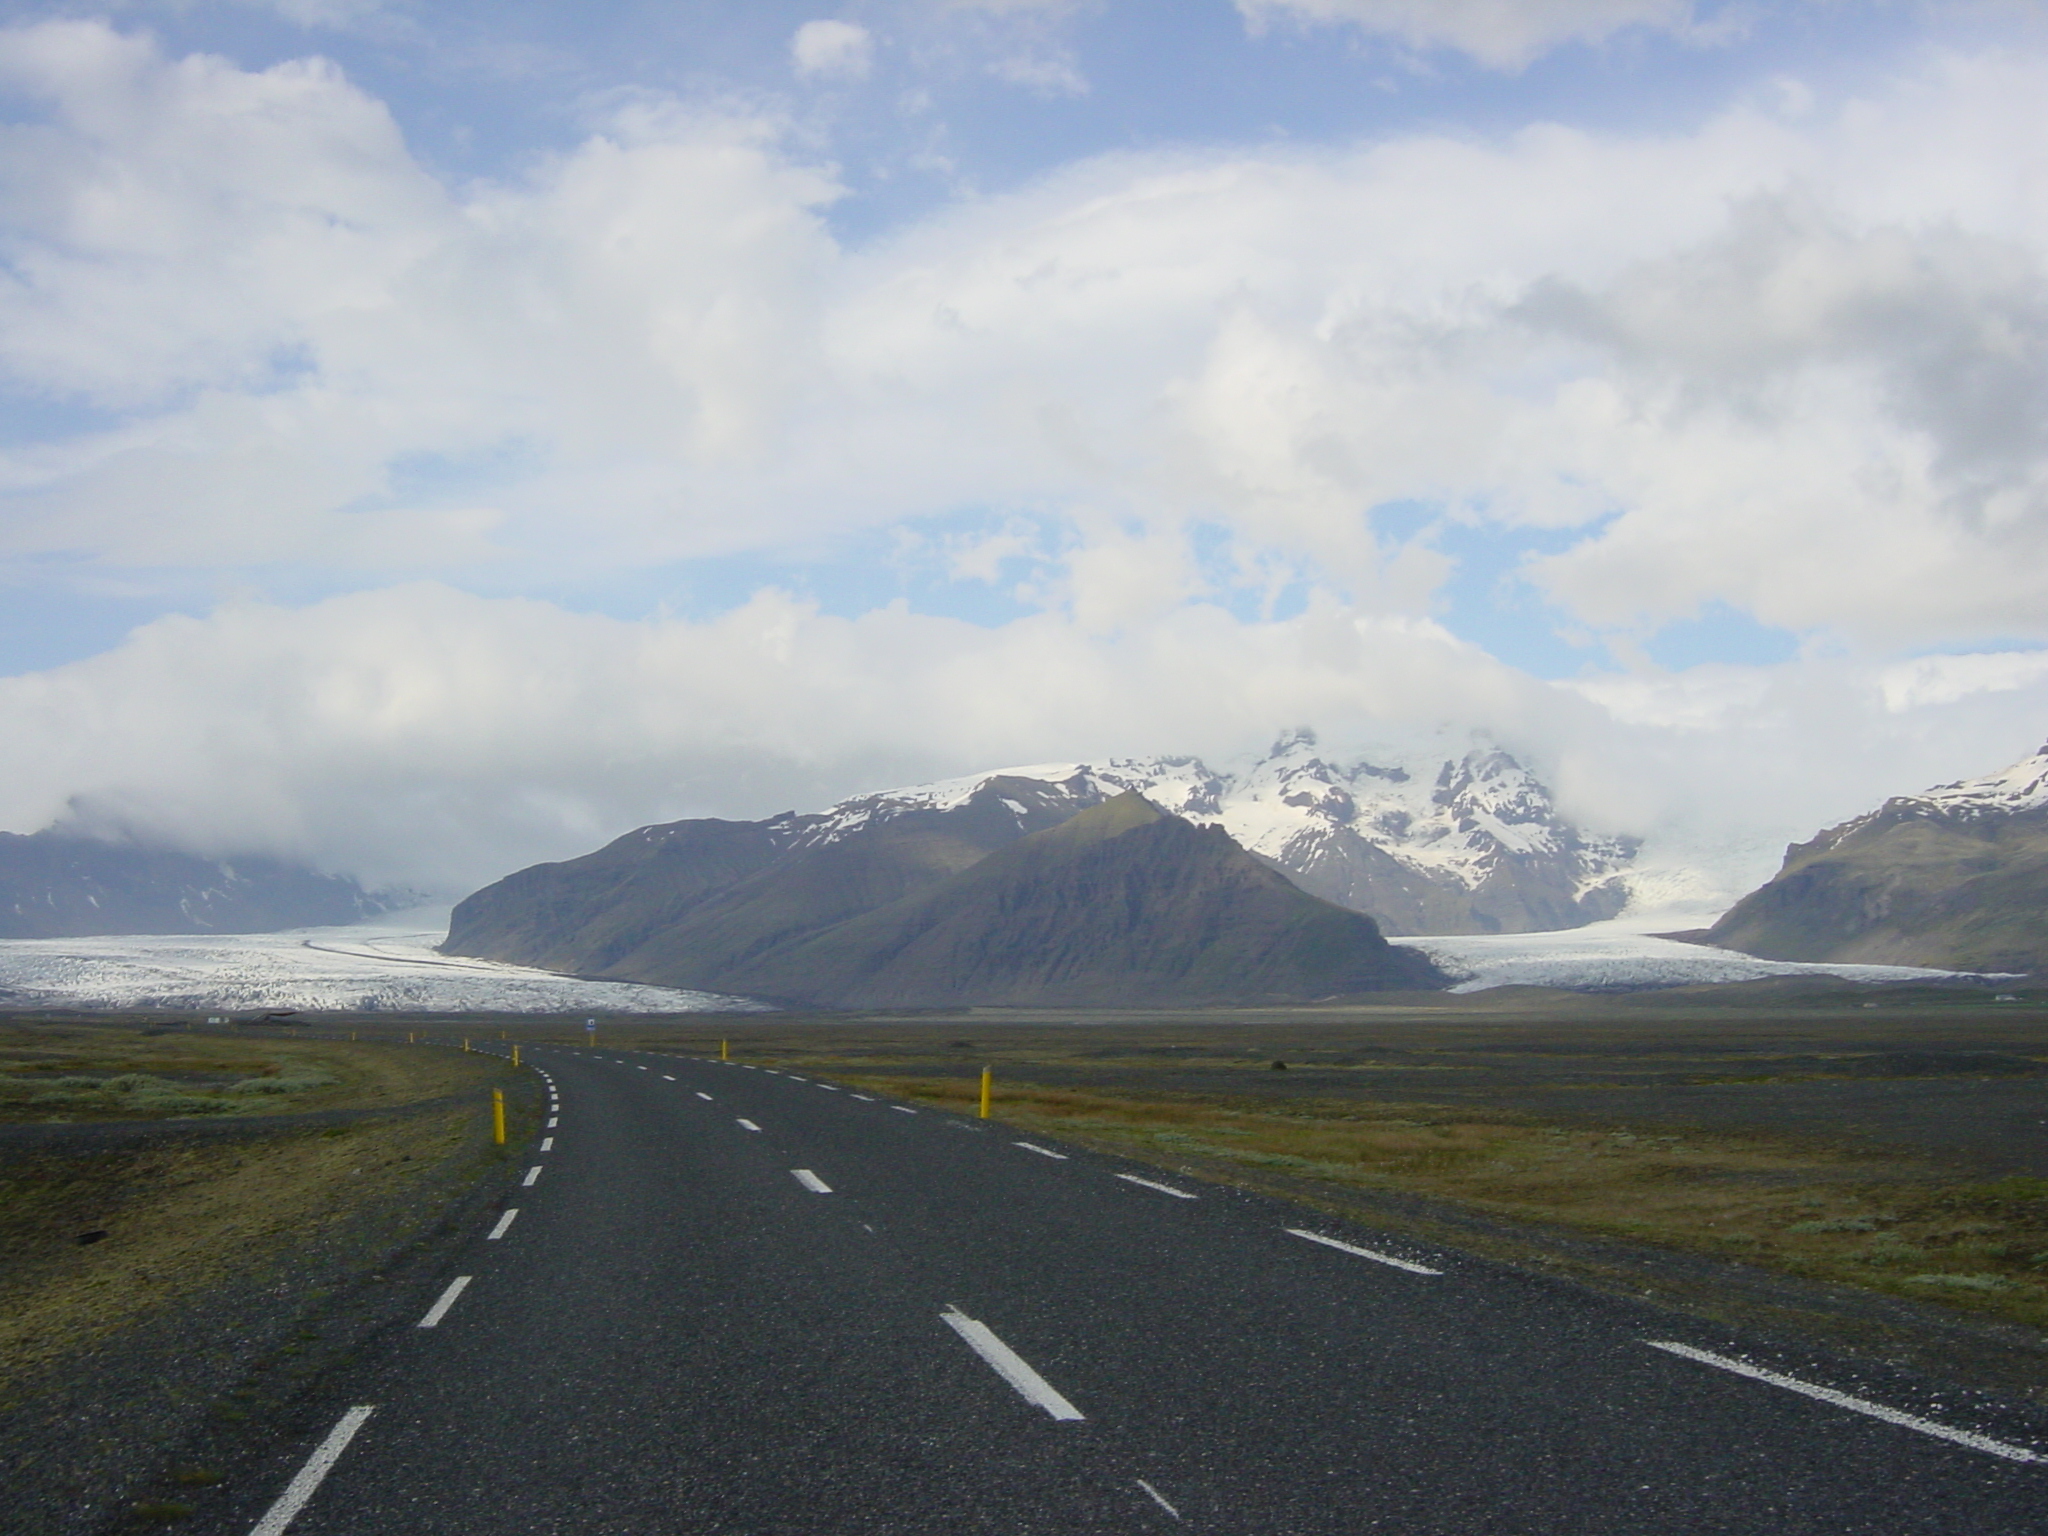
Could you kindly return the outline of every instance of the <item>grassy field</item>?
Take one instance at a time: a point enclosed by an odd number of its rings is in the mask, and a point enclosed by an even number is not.
[[[1047,1087],[1012,1077],[1002,1082],[996,1113],[1004,1123],[1215,1176],[1275,1173],[1342,1186],[1421,1194],[1506,1217],[1733,1258],[1790,1273],[1964,1306],[2037,1327],[2048,1327],[2048,1180],[2017,1174],[1991,1180],[1962,1178],[1916,1157],[1831,1148],[1823,1141],[1725,1131],[1661,1132],[1617,1126],[1599,1129],[1419,1102],[1362,1103],[1350,1098],[1306,1099],[1279,1106],[1249,1098]],[[976,1086],[954,1078],[841,1075],[846,1079],[960,1111],[972,1111]]]
[[[487,1086],[507,1079],[497,1058],[369,1041],[194,1035],[156,1025],[0,1024],[0,1119],[15,1125],[75,1125],[83,1142],[62,1146],[16,1138],[0,1149],[0,1390],[222,1279],[289,1263],[292,1253],[374,1206],[417,1201],[455,1158],[475,1157]],[[178,1134],[182,1125],[233,1129],[232,1121],[253,1114],[390,1109],[453,1097],[455,1105],[422,1113],[201,1138]],[[161,1121],[159,1133],[97,1142],[97,1127],[121,1121]]]
[[[0,1123],[190,1118],[375,1107],[437,1096],[475,1080],[478,1063],[460,1064],[441,1051],[393,1052],[385,1042],[362,1046],[344,1040],[304,1039],[283,1031],[200,1032],[163,1024],[17,1023],[0,1023]]]
[[[2048,1006],[1939,994],[1900,997],[1872,1010],[1860,991],[1740,989],[1617,999],[1508,994],[1414,1009],[1329,1009],[1213,1016],[1029,1016],[1014,1014],[720,1021],[734,1053],[962,1111],[972,1110],[981,1066],[994,1068],[998,1120],[1179,1169],[1316,1201],[1320,1194],[1407,1197],[1528,1226],[1704,1256],[2038,1329],[2048,1328]],[[654,1024],[606,1026],[610,1042],[715,1052],[715,1037]]]

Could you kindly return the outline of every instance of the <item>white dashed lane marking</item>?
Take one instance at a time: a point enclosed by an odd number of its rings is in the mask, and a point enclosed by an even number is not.
[[[1180,1199],[1193,1200],[1199,1198],[1192,1193],[1128,1173],[1117,1173],[1116,1178]]]
[[[1022,1396],[1043,1409],[1056,1421],[1081,1421],[1085,1416],[985,1325],[963,1314],[954,1306],[940,1316],[973,1350]]]
[[[1283,1229],[1299,1238],[1385,1265],[1418,1274],[1430,1276],[1440,1275],[1442,1271],[1432,1268],[1379,1251],[1355,1245],[1303,1229]]]
[[[792,1175],[802,1186],[813,1193],[822,1194],[832,1193],[831,1187],[809,1169],[791,1169]]]
[[[735,1122],[743,1128],[749,1131],[758,1132],[762,1129],[760,1126],[749,1119],[744,1118],[740,1118]]]
[[[459,1276],[450,1284],[417,1325],[421,1328],[434,1328],[439,1324],[472,1280],[471,1276]]]
[[[711,1101],[713,1097],[707,1093],[698,1091],[696,1095],[700,1100]]]
[[[536,1183],[541,1174],[543,1168],[539,1165],[535,1165],[528,1170],[522,1182],[523,1187],[531,1187]]]
[[[552,1150],[554,1137],[544,1137],[540,1145],[539,1151],[545,1153]]]
[[[1047,1158],[1058,1160],[1068,1160],[1068,1155],[1029,1142],[1017,1141],[1014,1145]]]
[[[916,1111],[906,1106],[898,1105],[889,1106],[895,1111],[915,1115]]]
[[[487,1235],[487,1240],[497,1240],[503,1237],[519,1213],[519,1208],[510,1208],[503,1213],[495,1226]]]
[[[359,1405],[350,1408],[287,1486],[283,1493],[251,1531],[249,1536],[280,1536],[316,1491],[353,1438],[374,1411],[374,1405]]]
[[[1742,1361],[1674,1342],[1645,1340],[1650,1347],[1790,1391],[1891,1424],[2017,1462],[2036,1463],[2048,1461],[2048,1457],[2030,1449],[1965,1430],[1956,1429],[1864,1399],[1754,1366]]]
[[[1151,1484],[1143,1479],[1136,1479],[1137,1486],[1141,1489],[1161,1508],[1177,1521],[1183,1519],[1178,1510]]]

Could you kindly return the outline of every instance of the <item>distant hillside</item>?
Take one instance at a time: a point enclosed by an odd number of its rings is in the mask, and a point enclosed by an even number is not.
[[[754,823],[700,820],[643,828],[581,858],[524,869],[464,899],[453,911],[446,952],[588,975],[696,986],[678,977],[726,972],[775,947],[936,885],[1018,838],[1058,825],[1075,812],[1070,798],[1039,782],[996,777],[946,809],[893,806],[888,814],[862,814],[860,801],[824,814],[788,815]]]
[[[704,961],[736,960],[766,936],[784,937],[911,892],[1014,840],[1130,790],[1196,825],[1220,825],[1243,847],[1310,893],[1370,915],[1391,934],[1517,933],[1576,927],[1617,913],[1626,902],[1625,873],[1637,850],[1632,839],[1589,837],[1560,817],[1540,782],[1503,750],[1482,747],[1442,761],[1333,763],[1318,755],[1312,732],[1284,737],[1266,758],[1239,774],[1220,774],[1188,756],[1046,764],[861,795],[818,813],[788,813],[759,822],[695,820],[642,828],[582,858],[525,869],[472,896],[456,909],[450,951],[589,974],[632,965],[635,945],[658,935],[665,955],[688,951]],[[756,876],[769,879],[758,906],[745,914],[700,908],[709,896]],[[854,839],[860,850],[826,859],[793,884],[783,867]]]
[[[259,855],[217,861],[162,849],[47,830],[29,835],[0,833],[0,938],[58,938],[130,934],[250,933],[350,923],[388,909],[389,903],[365,892],[353,881]]]
[[[1245,852],[1220,828],[1201,828],[1160,813],[1133,791],[1014,843],[921,895],[905,898],[759,958],[724,982],[725,990],[871,1007],[981,1003],[1103,1006],[1295,999],[1441,986],[1443,980],[1420,954],[1389,945],[1369,918],[1307,894]]]
[[[1131,792],[984,851],[975,844],[1001,829],[996,810],[1028,821],[1019,783],[996,781],[958,808],[884,822],[835,842],[794,853],[713,893],[682,898],[676,922],[665,928],[587,913],[580,952],[596,957],[595,938],[626,935],[624,951],[585,974],[831,1006],[940,1006],[975,1003],[1106,1006],[1290,999],[1441,986],[1444,980],[1421,955],[1388,945],[1369,918],[1311,896],[1248,854],[1225,833],[1165,815]],[[494,888],[459,906],[448,949],[469,955],[510,894]],[[605,849],[566,882],[593,890],[615,851]],[[646,891],[651,876],[626,878],[626,891]],[[531,951],[490,956],[534,963]]]
[[[1879,809],[1789,848],[1779,874],[1731,908],[1704,936],[1707,942],[1764,958],[1916,965],[1980,971],[2025,972],[2048,968],[2048,746],[1999,774],[1892,799]]]

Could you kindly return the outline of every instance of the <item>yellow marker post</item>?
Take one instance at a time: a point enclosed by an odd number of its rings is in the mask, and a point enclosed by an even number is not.
[[[506,1131],[504,1097],[502,1090],[492,1089],[493,1107],[493,1130],[494,1142],[502,1147],[506,1141]]]
[[[979,1112],[979,1118],[985,1119],[990,1118],[992,1081],[992,1068],[985,1067],[981,1076]]]
[[[721,1040],[720,1045],[720,1061],[729,1061],[729,1042],[725,1040]]]
[[[408,1043],[416,1043],[416,1032],[408,1032]]]
[[[471,1042],[466,1036],[463,1041],[463,1051],[468,1054],[471,1050]]]
[[[512,1047],[511,1058],[511,1065],[515,1068],[519,1067],[520,1063],[520,1046],[515,1042]]]

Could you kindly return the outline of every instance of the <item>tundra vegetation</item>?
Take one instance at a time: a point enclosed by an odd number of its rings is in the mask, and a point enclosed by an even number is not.
[[[1613,1240],[1921,1302],[2039,1330],[2048,1323],[2048,997],[1929,993],[1880,1004],[1849,988],[1766,988],[1572,999],[1553,994],[1446,999],[1433,1007],[1333,1008],[1211,1016],[1005,1018],[998,1012],[796,1026],[759,1019],[728,1025],[733,1053],[972,1115],[982,1066],[993,1066],[1000,1123],[1319,1204],[1440,1241],[1488,1249],[1487,1235],[1451,1220],[1461,1213],[1507,1229]]]
[[[0,1146],[0,1394],[136,1321],[232,1278],[291,1265],[293,1256],[375,1204],[405,1204],[475,1137],[484,1085],[503,1071],[497,1058],[376,1043],[195,1032],[164,1025],[17,1022],[0,1025],[0,1120],[41,1129]],[[136,1121],[161,1121],[160,1135],[109,1137],[102,1133]],[[317,1120],[235,1124],[254,1116],[293,1116],[306,1111],[330,1111]],[[402,1108],[427,1102],[426,1112],[367,1119],[350,1112]]]

